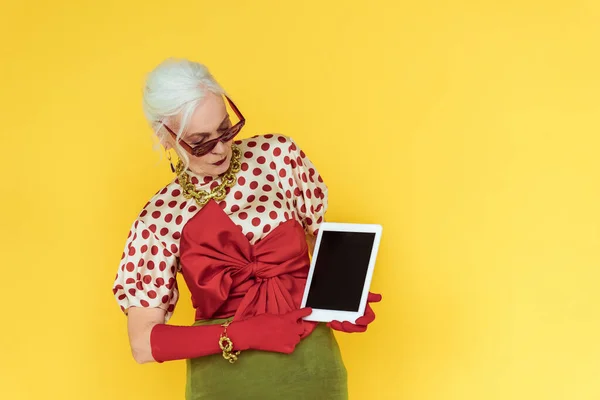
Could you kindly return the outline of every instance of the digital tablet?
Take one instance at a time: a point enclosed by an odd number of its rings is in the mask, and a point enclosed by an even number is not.
[[[381,225],[336,223],[325,222],[320,225],[302,302],[300,307],[312,307],[313,313],[303,319],[310,321],[330,322],[334,320],[354,323],[356,319],[364,315],[373,272],[378,251],[382,230]]]

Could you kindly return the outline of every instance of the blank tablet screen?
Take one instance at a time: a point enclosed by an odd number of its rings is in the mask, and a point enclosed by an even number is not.
[[[323,231],[314,269],[311,284],[307,298],[306,306],[312,308],[345,311],[358,311],[376,234],[374,233],[353,232]]]

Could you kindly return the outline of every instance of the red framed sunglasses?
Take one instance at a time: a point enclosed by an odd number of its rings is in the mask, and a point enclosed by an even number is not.
[[[237,116],[239,120],[236,124],[222,130],[224,133],[220,136],[214,139],[207,141],[196,146],[191,146],[181,139],[178,142],[188,153],[196,157],[201,157],[211,152],[219,142],[227,142],[233,139],[239,132],[245,124],[245,119],[241,113],[229,97],[225,96],[231,108]],[[177,136],[166,124],[162,124],[176,141],[177,141]]]

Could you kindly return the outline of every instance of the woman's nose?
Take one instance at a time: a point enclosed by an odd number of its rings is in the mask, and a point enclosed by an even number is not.
[[[225,144],[221,141],[218,141],[212,152],[214,154],[223,154],[226,150]]]

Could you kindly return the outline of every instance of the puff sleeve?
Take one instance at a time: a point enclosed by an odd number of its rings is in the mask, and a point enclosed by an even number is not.
[[[292,139],[288,138],[289,142],[288,153],[284,160],[290,166],[293,180],[290,180],[294,201],[294,207],[299,219],[308,235],[316,236],[320,225],[324,219],[328,204],[328,189],[317,169],[306,155]]]
[[[122,310],[126,313],[130,307],[160,308],[166,310],[165,322],[169,320],[172,315],[179,296],[176,279],[176,275],[178,268],[178,258],[168,250],[155,234],[142,220],[138,219],[132,225],[124,250],[113,286],[113,293]]]

